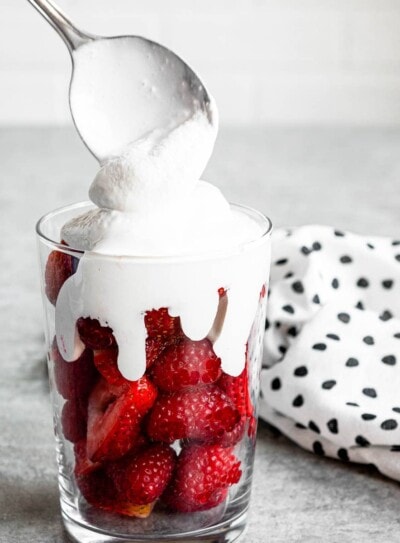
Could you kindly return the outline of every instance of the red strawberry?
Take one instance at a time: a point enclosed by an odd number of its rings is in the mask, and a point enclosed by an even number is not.
[[[170,316],[167,308],[161,308],[159,309],[153,309],[149,311],[146,311],[144,318],[146,329],[147,329],[148,337],[152,337],[167,338],[173,336],[182,338],[183,334],[181,327],[180,318]]]
[[[74,272],[73,257],[57,250],[54,250],[49,254],[45,269],[45,292],[50,302],[55,305],[59,292],[64,283]]]
[[[160,396],[154,405],[149,416],[147,428],[148,435],[155,441],[170,443],[178,439],[191,439],[208,441],[223,436],[224,432],[230,432],[239,420],[239,414],[228,397],[216,385],[210,385],[199,389],[173,393]]]
[[[221,360],[216,356],[208,339],[204,339],[200,341],[195,341],[185,338],[178,343],[166,348],[165,350],[151,369],[151,376],[155,384],[162,390],[168,392],[173,392],[182,390],[186,388],[202,386],[214,383],[221,375]]]
[[[146,337],[146,367],[148,368],[152,366],[153,364],[161,354],[166,347],[170,344],[167,339],[155,337]]]
[[[120,500],[141,505],[151,503],[161,496],[169,482],[172,475],[176,460],[176,454],[174,450],[167,445],[161,443],[153,445],[134,456],[130,454],[117,463],[110,464],[107,471],[113,480]]]
[[[236,377],[223,373],[217,383],[218,385],[227,395],[231,399],[241,415],[249,416],[252,414],[253,410],[248,388],[248,383],[247,364],[240,375]]]
[[[101,378],[89,398],[87,450],[89,459],[95,462],[114,460],[123,456],[134,446],[138,439],[140,430],[140,424],[143,416],[153,404],[158,393],[153,385],[145,375],[136,381],[131,382],[127,381],[123,386],[117,387],[111,385]]]
[[[112,385],[118,386],[126,383],[126,379],[122,375],[118,368],[117,362],[118,354],[118,348],[109,348],[111,349],[95,350],[93,356],[94,364],[103,377]]]
[[[112,386],[103,379],[99,381],[89,398],[88,415],[88,426],[87,449],[89,459],[94,462],[118,459],[127,453],[135,444],[139,437],[141,419],[154,402],[157,394],[156,389],[147,378],[143,377],[137,381],[118,387]]]
[[[89,460],[87,456],[87,444],[86,439],[82,439],[75,443],[74,446],[75,464],[74,473],[76,477],[87,475],[93,471],[101,467],[101,463],[94,463]]]
[[[212,508],[223,501],[226,497],[228,487],[238,482],[241,476],[240,461],[232,454],[231,450],[217,445],[199,445],[195,444],[184,448],[180,454],[172,483],[163,496],[163,500],[171,510],[182,512],[193,512]]]
[[[246,422],[246,418],[243,416],[230,432],[225,432],[221,438],[217,440],[218,444],[224,447],[231,447],[237,444],[242,438],[244,434],[245,430]]]
[[[97,377],[97,373],[93,363],[93,353],[87,348],[76,361],[68,362],[63,359],[57,347],[56,339],[54,338],[51,351],[51,357],[54,363],[54,375],[56,386],[58,391],[65,399],[86,398],[93,387]]]
[[[76,399],[74,400],[69,400],[64,404],[61,415],[61,421],[64,438],[75,444],[86,436],[87,420],[87,407],[86,403]]]
[[[98,470],[84,475],[77,476],[76,480],[79,490],[88,503],[97,508],[114,513],[125,515],[132,517],[145,518],[149,516],[154,506],[154,503],[143,505],[138,505],[122,501],[118,495],[112,480],[102,468]]]
[[[88,347],[95,350],[105,349],[117,346],[115,338],[114,339],[112,328],[105,326],[101,326],[97,319],[93,319],[89,318],[78,318],[77,325],[78,332],[83,343]]]

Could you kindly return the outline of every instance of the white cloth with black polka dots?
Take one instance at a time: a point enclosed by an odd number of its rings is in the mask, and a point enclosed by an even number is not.
[[[261,384],[260,416],[301,446],[320,455],[327,455],[341,460],[373,464],[385,475],[400,481],[400,242],[386,238],[365,237],[323,226],[305,226],[291,230],[278,230],[272,236],[272,261]]]

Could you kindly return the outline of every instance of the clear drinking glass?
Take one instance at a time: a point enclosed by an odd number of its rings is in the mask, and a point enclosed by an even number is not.
[[[240,536],[245,526],[250,496],[257,422],[257,403],[270,255],[271,222],[258,212],[242,206],[232,206],[236,211],[246,215],[261,226],[259,237],[235,249],[206,255],[159,257],[125,257],[117,255],[113,260],[134,276],[139,268],[150,272],[141,284],[132,284],[133,292],[152,288],[151,282],[158,273],[174,282],[173,268],[191,276],[194,290],[214,272],[222,260],[230,270],[251,259],[259,265],[262,279],[247,342],[243,350],[243,370],[236,378],[224,372],[212,346],[212,335],[194,343],[183,334],[179,315],[170,316],[167,308],[142,308],[147,330],[145,375],[135,382],[123,378],[116,364],[118,348],[112,329],[92,315],[82,315],[77,322],[77,331],[85,349],[76,361],[68,362],[63,359],[55,337],[55,307],[61,286],[77,271],[84,253],[66,245],[60,239],[60,228],[70,219],[90,209],[92,204],[84,202],[57,210],[44,216],[37,225],[51,394],[53,407],[61,507],[65,527],[75,541],[92,543],[106,542],[183,541],[231,542]],[[231,295],[221,279],[218,310],[225,311]],[[208,362],[193,374],[193,365],[199,364],[197,356],[206,356]],[[180,372],[169,380],[171,365]],[[243,286],[254,277],[243,273]],[[114,257],[94,255],[100,261]],[[76,307],[80,299],[71,299],[70,304]],[[234,319],[242,319],[240,310]],[[94,293],[101,301],[102,292]],[[179,425],[176,420],[178,410],[180,414]]]

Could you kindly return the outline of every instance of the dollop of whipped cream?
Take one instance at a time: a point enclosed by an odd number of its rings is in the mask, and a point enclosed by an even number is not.
[[[209,116],[199,110],[178,126],[173,125],[155,130],[130,145],[117,156],[112,156],[103,163],[89,190],[89,197],[97,207],[65,224],[61,231],[62,238],[71,246],[77,249],[113,255],[159,256],[198,253],[236,246],[257,236],[258,226],[246,216],[234,213],[218,188],[204,181],[199,180],[212,153],[218,128],[217,111],[211,102]]]

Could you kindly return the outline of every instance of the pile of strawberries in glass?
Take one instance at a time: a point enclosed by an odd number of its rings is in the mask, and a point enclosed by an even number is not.
[[[239,377],[233,377],[221,371],[221,360],[217,357],[209,340],[192,341],[183,334],[179,317],[171,317],[166,307],[146,311],[143,316],[147,332],[145,374],[136,381],[125,380],[117,367],[118,347],[110,327],[101,327],[97,319],[80,318],[77,323],[78,332],[86,348],[78,360],[71,362],[64,361],[54,339],[50,355],[54,368],[54,378],[58,392],[65,400],[61,414],[61,423],[64,437],[74,444],[75,464],[74,472],[76,484],[86,501],[94,507],[120,514],[144,518],[150,514],[155,505],[170,512],[190,512],[206,510],[224,502],[232,485],[238,483],[242,474],[240,460],[234,455],[234,447],[247,433],[253,439],[255,430],[254,412],[248,389],[247,365]],[[45,272],[46,294],[51,303],[55,304],[60,289],[65,280],[76,271],[76,258],[54,250],[49,256]]]

